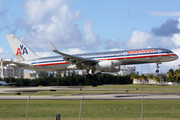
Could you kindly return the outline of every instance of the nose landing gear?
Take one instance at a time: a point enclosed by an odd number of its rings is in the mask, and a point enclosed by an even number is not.
[[[156,73],[159,73],[159,70],[156,70]]]
[[[156,69],[157,67],[156,72],[156,73],[160,73],[159,72],[158,68],[160,68],[159,65],[160,64],[162,63],[158,62],[157,65]]]

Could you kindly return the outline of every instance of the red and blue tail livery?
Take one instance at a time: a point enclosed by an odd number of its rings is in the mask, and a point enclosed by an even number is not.
[[[26,48],[27,47],[25,47],[22,45],[21,44],[19,48],[17,48],[17,52],[16,55],[20,55],[19,54],[21,55],[28,54],[28,52]]]

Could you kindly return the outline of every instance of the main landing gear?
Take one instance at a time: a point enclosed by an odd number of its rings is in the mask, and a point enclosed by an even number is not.
[[[87,74],[83,76],[86,78],[90,79],[91,83],[92,83],[92,87],[97,87],[98,82],[97,81],[97,74],[95,74],[95,71],[97,70],[93,69],[86,69]],[[89,75],[89,73],[90,73],[90,74]]]
[[[85,75],[85,78],[89,78],[92,79],[97,78],[97,75],[95,74],[89,74]]]
[[[90,79],[92,86],[93,87],[97,87],[98,82],[97,81],[97,75],[95,74],[88,74],[83,77]]]
[[[95,68],[91,67],[91,69],[86,69],[86,73],[87,73],[85,76],[85,78],[95,79],[97,76],[98,75],[94,74],[96,70]]]

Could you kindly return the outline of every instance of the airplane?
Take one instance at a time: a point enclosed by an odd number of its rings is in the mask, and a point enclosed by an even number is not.
[[[72,54],[74,55],[64,53],[57,50],[54,45],[50,42],[50,45],[52,49],[52,51],[60,55],[61,56],[41,57],[37,55],[28,47],[14,35],[10,34],[11,35],[6,35],[8,41],[11,47],[16,59],[16,62],[10,61],[5,61],[11,65],[9,66],[16,67],[22,69],[41,71],[56,71],[77,70],[83,70],[85,69],[87,73],[86,77],[91,77],[96,76],[95,72],[97,71],[104,72],[116,72],[120,71],[120,66],[123,65],[141,64],[148,63],[155,63],[157,64],[156,71],[158,73],[159,64],[163,62],[167,62],[171,61],[176,60],[178,59],[178,55],[177,55],[170,50],[161,48],[147,48],[143,49],[125,50],[120,51],[98,52],[94,53],[76,54]]]

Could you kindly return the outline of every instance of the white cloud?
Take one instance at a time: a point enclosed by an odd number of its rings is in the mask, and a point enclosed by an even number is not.
[[[132,36],[131,34],[130,38],[126,43],[126,48],[130,49],[131,48],[138,49],[139,48],[143,48],[147,47],[147,45],[151,40],[152,38],[150,33],[146,32],[137,31],[133,31]]]
[[[81,54],[86,52],[81,50],[82,49],[76,48],[72,48],[74,49],[68,49],[68,51],[62,51],[63,53],[70,54]],[[60,56],[60,55],[53,52],[35,52],[38,56],[43,57],[56,56]]]
[[[107,40],[105,46],[105,48],[112,49],[117,49],[121,48],[128,49],[137,49],[146,48],[152,45],[150,44],[154,42],[152,38],[151,33],[147,32],[138,31],[137,29],[137,31],[133,31],[132,34],[127,41],[123,41],[120,39],[116,40],[118,41]]]
[[[2,60],[9,59],[14,59],[14,55],[9,53],[6,51],[1,47],[0,48],[0,58],[4,59]]]
[[[158,11],[150,11],[149,14],[153,16],[180,16],[180,11],[167,12],[165,11],[160,12]]]
[[[39,0],[35,1],[27,1],[24,3],[25,15],[22,19],[19,19],[18,24],[20,27],[26,30],[26,34],[24,38],[25,42],[27,43],[29,47],[35,48],[37,51],[42,50],[46,51],[50,50],[50,47],[48,42],[50,41],[59,49],[65,49],[76,48],[90,50],[97,50],[99,47],[101,42],[101,38],[94,32],[92,26],[93,26],[93,22],[91,20],[87,20],[84,24],[82,30],[82,31],[77,27],[79,27],[75,22],[81,18],[81,11],[79,10],[72,10],[68,4],[67,4],[69,0],[54,0],[53,2],[50,0],[40,1],[42,0]]]
[[[71,54],[79,54],[86,53],[86,51],[84,51],[78,48],[74,48],[72,49],[68,49],[68,52],[64,52],[64,53]]]
[[[3,53],[4,51],[2,47],[0,47],[0,53]]]
[[[153,38],[156,39],[153,43],[155,47],[166,48],[170,49],[174,49],[175,45],[176,46],[174,42],[172,41],[172,37],[160,37],[159,39],[157,38]]]
[[[35,52],[38,56],[43,57],[55,56],[56,54],[52,52]]]
[[[171,38],[174,43],[178,46],[180,46],[180,34],[173,34],[173,37]]]
[[[179,23],[177,26],[178,29],[180,29],[180,18],[178,19]]]
[[[115,49],[110,49],[110,51],[122,51],[122,49],[114,48]]]
[[[99,45],[101,44],[101,40],[99,35],[95,34],[92,28],[93,22],[91,20],[87,20],[83,27],[85,36],[84,38],[84,42],[89,46],[92,48],[90,49],[98,49]]]

